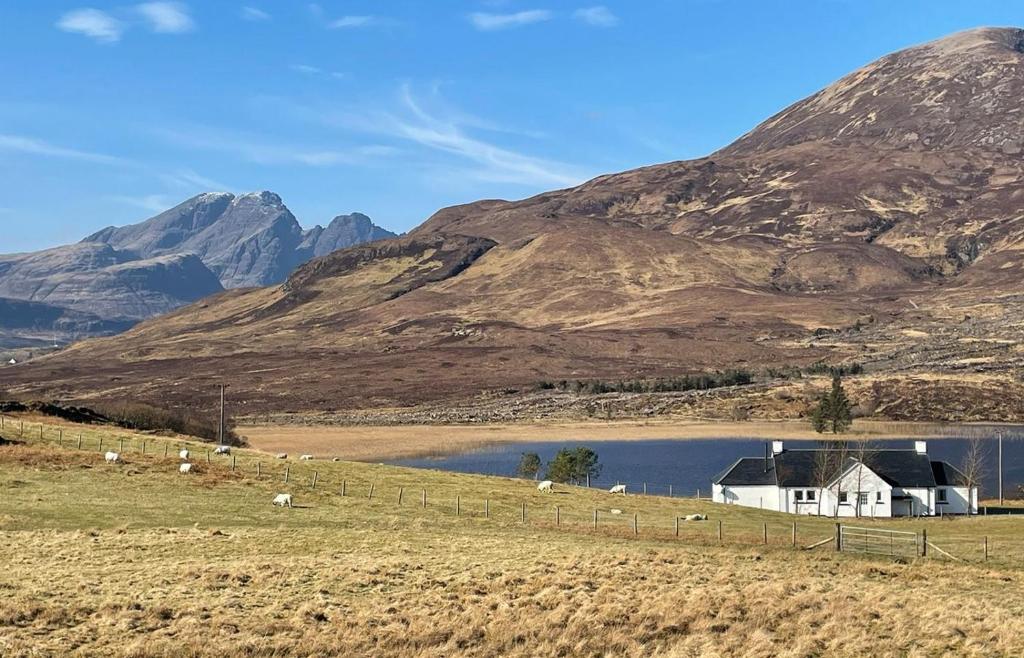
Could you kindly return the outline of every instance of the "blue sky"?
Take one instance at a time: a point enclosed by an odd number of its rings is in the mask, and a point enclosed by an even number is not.
[[[881,54],[973,26],[1024,24],[1024,8],[1012,2],[872,1],[585,0],[359,1],[196,0],[177,2],[7,0],[0,9],[0,254],[75,241],[104,226],[138,221],[204,190],[277,191],[306,227],[343,213],[360,210],[391,230],[410,230],[440,207],[485,198],[519,198],[631,167],[704,155],[724,145],[775,112]]]

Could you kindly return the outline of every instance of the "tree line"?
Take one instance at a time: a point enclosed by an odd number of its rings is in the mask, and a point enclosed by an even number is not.
[[[596,478],[600,473],[602,469],[597,453],[588,447],[582,446],[574,448],[562,448],[547,465],[544,478],[555,482],[572,484],[577,485],[589,482],[589,478]],[[543,463],[538,453],[523,453],[517,470],[520,477],[537,479],[544,468]]]

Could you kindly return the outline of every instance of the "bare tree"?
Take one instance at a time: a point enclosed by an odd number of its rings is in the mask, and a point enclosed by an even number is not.
[[[855,516],[861,517],[861,509],[860,498],[865,471],[871,469],[877,450],[877,448],[872,441],[864,439],[856,442],[855,446],[851,452],[851,456],[859,463],[856,468],[856,489]]]
[[[971,514],[972,504],[972,493],[975,488],[979,488],[985,473],[985,450],[983,440],[977,435],[968,440],[967,451],[961,464],[960,485],[968,488],[968,499],[967,514]]]
[[[838,474],[841,463],[837,463],[837,456],[840,451],[833,448],[833,444],[841,444],[845,442],[823,442],[819,442],[819,447],[815,454],[813,470],[813,482],[817,490],[817,514],[821,517],[823,495],[832,481]]]

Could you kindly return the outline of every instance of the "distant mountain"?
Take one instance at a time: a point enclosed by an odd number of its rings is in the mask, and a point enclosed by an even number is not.
[[[0,299],[35,303],[0,315],[0,346],[15,344],[39,328],[54,332],[63,343],[82,336],[116,333],[140,321],[166,312],[225,289],[280,284],[299,265],[340,248],[394,236],[360,213],[339,216],[325,228],[317,226],[305,232],[278,195],[267,191],[236,196],[228,193],[203,193],[143,222],[123,227],[109,227],[89,236],[80,243],[27,254],[0,255]]]
[[[264,286],[282,282],[295,268],[314,257],[357,244],[395,236],[395,234],[375,226],[369,218],[358,213],[338,217],[325,229],[319,225],[305,232],[277,194],[265,191],[237,196],[225,193],[208,193],[199,195],[142,223],[118,228],[106,228],[86,238],[86,243],[103,243],[141,259],[175,253],[194,253],[217,275],[225,288]]]
[[[30,393],[70,391],[92,396],[117,395],[130,383],[162,402],[194,406],[195,391],[231,376],[234,395],[261,411],[382,407],[477,396],[482,390],[531,389],[537,382],[597,378],[614,381],[736,368],[772,375],[817,363],[862,363],[869,375],[849,382],[854,402],[894,418],[1024,418],[1024,352],[1019,348],[1024,318],[1024,141],[1019,130],[1024,81],[1024,29],[976,29],[901,51],[868,64],[770,118],[732,144],[706,157],[639,168],[514,202],[489,200],[441,210],[406,237],[332,253],[300,267],[283,286],[226,294],[138,326],[113,340],[81,344],[29,365],[0,371],[0,385]],[[716,413],[799,413],[807,408],[787,389]],[[330,227],[297,240],[308,255],[332,232]],[[800,387],[798,394],[812,400],[816,391]],[[693,414],[711,409],[698,399]],[[636,413],[657,413],[659,402]],[[297,374],[296,363],[315,363]],[[204,215],[187,226],[212,220]]]

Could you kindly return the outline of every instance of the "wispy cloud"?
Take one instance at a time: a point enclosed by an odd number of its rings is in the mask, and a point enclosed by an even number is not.
[[[341,17],[327,22],[327,27],[332,29],[358,28],[371,26],[380,22],[380,19],[373,16],[363,15],[361,16],[351,15]]]
[[[514,13],[500,14],[494,13],[476,12],[469,15],[469,20],[478,30],[491,31],[518,27],[546,21],[553,19],[553,14],[550,10],[536,9],[522,11]]]
[[[195,25],[191,17],[187,6],[179,2],[146,2],[136,6],[136,9],[147,23],[151,30],[158,33],[177,34],[188,32],[194,29]]]
[[[256,22],[268,21],[272,18],[270,14],[265,11],[255,7],[247,6],[243,6],[240,11],[240,15],[244,20]]]
[[[121,165],[130,164],[128,160],[110,155],[64,147],[41,140],[20,135],[0,134],[0,151],[9,151],[39,156],[91,162],[99,164],[114,165]]]
[[[292,71],[307,76],[323,76],[341,80],[350,77],[347,73],[340,71],[328,71],[316,66],[305,64],[294,64],[289,66]]]
[[[619,24],[619,18],[605,6],[593,6],[591,7],[581,8],[572,13],[575,19],[592,26],[597,27],[613,27]]]
[[[100,43],[115,43],[120,40],[124,30],[124,24],[107,13],[96,9],[87,8],[70,11],[62,15],[56,24],[57,28],[67,32],[81,34],[93,39]]]
[[[203,126],[192,125],[178,129],[155,129],[154,134],[176,147],[225,153],[250,163],[269,166],[278,165],[298,165],[314,167],[327,167],[340,165],[365,164],[368,159],[390,154],[390,150],[382,150],[375,145],[358,146],[341,149],[328,149],[281,143],[269,142],[250,134],[236,134]]]
[[[154,213],[160,213],[174,206],[176,202],[167,196],[162,194],[152,194],[140,196],[118,195],[108,195],[106,198],[112,201],[136,207]]]
[[[190,190],[201,189],[207,191],[226,191],[232,187],[218,181],[201,175],[190,169],[180,169],[169,173],[160,174],[159,178],[169,187],[179,190]]]

